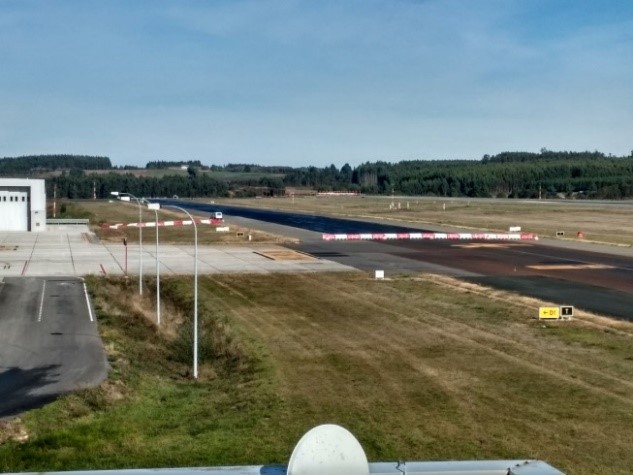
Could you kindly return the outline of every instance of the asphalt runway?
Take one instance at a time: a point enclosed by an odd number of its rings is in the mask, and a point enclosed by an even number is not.
[[[388,275],[430,272],[450,275],[492,287],[515,292],[560,305],[568,305],[599,314],[633,321],[633,254],[629,248],[594,246],[584,243],[563,243],[522,241],[512,242],[423,240],[373,241],[322,241],[317,233],[406,232],[427,230],[414,227],[386,225],[377,222],[366,222],[295,213],[288,213],[181,201],[179,205],[204,213],[218,210],[231,217],[236,216],[242,219],[264,221],[272,232],[275,226],[281,226],[286,234],[293,233],[302,240],[299,244],[287,246],[319,258],[334,261],[343,265],[367,271],[382,270]],[[596,252],[595,249],[606,250],[611,252]]]
[[[83,281],[75,277],[17,278],[6,277],[0,284],[0,396],[0,419],[14,416],[28,409],[39,407],[69,392],[96,386],[106,378],[108,365],[92,309],[87,298]]]
[[[454,276],[472,282],[495,288],[512,291],[559,305],[568,305],[599,314],[633,321],[633,258],[624,256],[555,247],[532,243],[510,242],[409,241],[365,242],[343,242],[331,241],[318,244],[298,244],[297,249],[315,256],[330,259],[343,264],[368,271],[384,270],[386,276],[429,272]]]
[[[164,199],[154,200],[162,205],[174,205],[209,215],[215,211],[220,211],[229,216],[237,216],[253,220],[272,223],[279,225],[296,228],[317,233],[381,233],[400,233],[425,231],[419,228],[387,224],[376,222],[336,218],[315,215],[313,214],[284,212],[226,205],[207,204],[198,202]]]

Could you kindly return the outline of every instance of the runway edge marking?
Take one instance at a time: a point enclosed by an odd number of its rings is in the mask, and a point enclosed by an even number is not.
[[[87,286],[85,282],[83,282],[83,286],[85,297],[91,323],[92,322],[94,322],[93,314],[87,289]]]

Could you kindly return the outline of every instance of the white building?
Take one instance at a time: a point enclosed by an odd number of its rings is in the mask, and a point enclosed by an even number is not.
[[[0,231],[29,231],[38,232],[46,230],[46,206],[45,179],[26,179],[0,178]]]

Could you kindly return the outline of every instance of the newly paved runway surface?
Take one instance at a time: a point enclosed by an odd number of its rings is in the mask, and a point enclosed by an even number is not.
[[[237,216],[260,222],[267,222],[286,227],[296,228],[317,233],[345,233],[350,232],[363,233],[381,232],[385,233],[418,231],[422,229],[403,225],[395,225],[382,222],[361,221],[321,216],[311,214],[287,212],[280,212],[263,209],[257,209],[225,205],[207,204],[199,202],[162,199],[157,201],[162,205],[169,204],[180,206],[190,210],[204,213],[208,218],[213,211],[222,211],[225,216]]]

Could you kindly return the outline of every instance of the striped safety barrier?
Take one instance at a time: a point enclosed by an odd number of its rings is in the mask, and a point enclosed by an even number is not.
[[[109,224],[104,224],[100,226],[104,229],[119,229],[128,227],[133,228],[145,227],[147,228],[156,227],[156,221],[151,221],[149,222],[141,222]],[[179,226],[187,226],[193,224],[192,220],[173,220],[169,221],[158,221],[158,227]],[[225,221],[222,219],[196,219],[195,224],[203,224],[216,225],[221,224]]]
[[[336,240],[502,240],[506,241],[511,240],[538,240],[538,235],[531,233],[445,233],[424,232],[420,233],[371,233],[349,234],[323,234],[323,240],[329,241]]]

